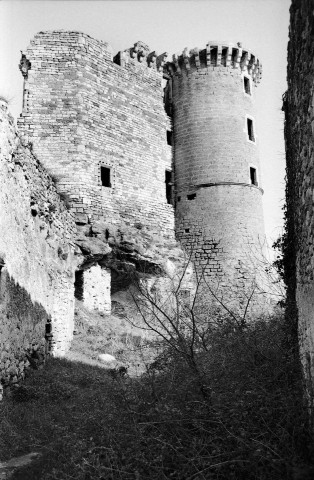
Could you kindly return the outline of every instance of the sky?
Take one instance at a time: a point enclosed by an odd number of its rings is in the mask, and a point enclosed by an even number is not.
[[[263,199],[266,235],[270,244],[282,233],[285,186],[285,154],[283,132],[282,96],[286,90],[286,67],[290,0],[215,0],[173,1],[169,0],[141,1],[127,1],[83,0],[79,1],[47,0],[0,0],[0,94],[10,100],[10,110],[15,118],[21,113],[23,80],[18,68],[21,50],[25,50],[33,36],[39,31],[58,29],[81,31],[97,39],[108,42],[113,48],[114,53],[131,47],[138,39],[149,45],[151,51],[174,53],[181,53],[185,47],[191,48],[196,47],[203,49],[210,40],[226,41],[235,43],[242,42],[243,46],[259,57],[263,65],[263,78],[256,91],[257,118],[262,176],[262,184],[265,193]]]

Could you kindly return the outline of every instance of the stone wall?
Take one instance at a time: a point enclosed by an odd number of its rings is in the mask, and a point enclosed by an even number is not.
[[[287,182],[286,193],[287,215],[287,237],[285,241],[285,270],[288,287],[288,319],[294,339],[298,333],[301,358],[308,385],[308,392],[312,403],[314,399],[314,259],[314,217],[313,213],[314,199],[314,71],[314,25],[313,2],[309,0],[293,0],[290,10],[291,17],[290,24],[290,38],[288,48],[288,90],[284,98],[286,151],[287,159]]]
[[[35,365],[39,359],[43,360],[47,351],[51,346],[54,355],[61,355],[68,349],[73,333],[74,303],[74,271],[75,265],[73,236],[75,232],[75,225],[73,217],[57,194],[55,184],[40,164],[29,147],[21,142],[14,125],[13,119],[8,112],[6,103],[2,101],[0,105],[0,143],[1,147],[0,176],[0,274],[1,278],[0,289],[0,374],[3,382],[14,381],[23,376],[24,368],[32,361]]]
[[[32,143],[34,152],[47,169],[57,179],[59,190],[67,193],[80,225],[103,218],[118,227],[122,220],[132,224],[140,222],[159,232],[162,237],[174,238],[174,218],[173,207],[166,202],[165,171],[171,168],[171,148],[167,143],[167,130],[169,123],[163,107],[162,94],[162,74],[156,66],[156,56],[149,54],[149,48],[139,41],[133,49],[118,54],[113,63],[110,45],[78,32],[53,31],[38,33],[22,56],[21,69],[24,76],[24,106],[19,125],[24,138]]]
[[[111,275],[110,270],[101,267],[97,264],[86,270],[76,271],[75,294],[76,298],[82,301],[87,308],[91,310],[96,310],[107,315],[111,313]]]

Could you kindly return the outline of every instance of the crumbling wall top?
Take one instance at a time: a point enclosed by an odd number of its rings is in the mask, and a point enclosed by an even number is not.
[[[141,64],[146,65],[150,68],[155,68],[158,72],[162,72],[162,68],[164,64],[162,58],[168,57],[166,53],[160,55],[155,51],[150,51],[150,47],[142,41],[137,41],[139,42],[134,43],[134,46],[123,51],[118,52],[114,58],[114,62],[122,66],[124,66],[130,63],[135,64]]]

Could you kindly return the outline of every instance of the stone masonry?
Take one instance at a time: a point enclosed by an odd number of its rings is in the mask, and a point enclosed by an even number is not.
[[[204,50],[185,51],[168,63],[166,53],[159,55],[142,42],[113,56],[109,45],[78,32],[53,31],[38,33],[23,53],[20,66],[24,79],[24,94],[23,111],[18,123],[23,138],[31,143],[33,150],[57,182],[59,191],[67,195],[72,211],[76,212],[76,221],[82,244],[89,243],[89,265],[94,252],[94,263],[110,269],[106,247],[102,253],[100,243],[92,239],[95,223],[105,221],[107,228],[103,227],[103,242],[115,236],[117,230],[140,228],[143,241],[148,228],[149,235],[159,235],[159,246],[175,245],[174,206],[177,237],[189,253],[193,248],[193,261],[199,276],[203,272],[213,285],[222,289],[218,294],[226,300],[225,293],[238,301],[242,290],[241,309],[254,289],[262,294],[263,287],[257,281],[255,252],[264,241],[258,142],[254,104],[254,86],[261,78],[261,64],[254,54],[238,45],[209,42]],[[95,244],[99,247],[95,256]],[[109,240],[110,248],[115,245]]]
[[[265,241],[262,202],[262,193],[255,105],[255,88],[260,81],[262,68],[258,58],[240,45],[212,41],[203,49],[184,50],[182,55],[173,57],[173,62],[167,64],[168,75],[167,106],[172,113],[174,142],[176,227],[177,236],[185,247],[191,253],[198,277],[203,279],[224,303],[230,305],[236,303],[243,313],[252,292],[256,293],[254,300],[264,291],[265,286],[259,272],[259,262]]]
[[[285,242],[285,272],[288,285],[288,320],[291,324],[293,333],[298,336],[301,358],[307,383],[307,390],[312,407],[314,400],[314,246],[313,242],[314,234],[314,87],[314,15],[313,2],[309,0],[293,0],[290,10],[290,36],[288,48],[288,90],[284,97],[286,153],[287,159],[286,213],[287,235]]]
[[[76,287],[80,289],[81,293],[77,297],[84,302],[85,306],[91,310],[96,310],[105,314],[110,314],[111,310],[111,271],[100,267],[100,265],[94,265],[86,270],[78,271],[76,277]]]
[[[148,52],[148,47],[140,41],[128,51],[119,53],[113,61],[111,48],[108,44],[95,40],[84,34],[77,32],[54,31],[38,33],[22,56],[21,68],[24,78],[24,108],[19,122],[19,128],[24,138],[32,142],[34,152],[52,175],[57,179],[59,190],[67,193],[80,225],[106,217],[112,224],[119,225],[121,219],[133,224],[137,222],[148,224],[163,236],[174,238],[174,225],[173,206],[166,201],[165,172],[171,169],[171,148],[166,141],[168,120],[163,107],[162,94],[162,71],[156,67],[156,56]]]
[[[22,143],[16,131],[13,119],[8,112],[6,102],[0,101],[0,142],[1,146],[0,177],[1,184],[0,195],[0,328],[0,375],[2,383],[14,382],[24,375],[25,368],[32,362],[43,360],[52,347],[55,355],[61,355],[68,349],[73,334],[75,251],[73,239],[76,230],[73,214],[69,212],[57,193],[55,185],[38,161],[28,146]]]
[[[44,357],[51,347],[55,355],[63,355],[68,348],[73,334],[74,296],[83,301],[87,308],[110,314],[112,296],[130,288],[133,280],[147,289],[162,302],[167,298],[189,305],[195,292],[195,275],[211,287],[227,303],[237,301],[242,311],[256,286],[258,277],[254,251],[263,241],[264,232],[261,199],[260,173],[253,87],[261,77],[260,60],[239,45],[210,42],[204,50],[194,49],[168,61],[167,53],[159,55],[141,41],[113,56],[111,46],[79,32],[51,31],[38,33],[23,53],[19,67],[23,77],[23,108],[16,129],[4,103],[1,107],[1,159],[0,226],[2,234],[0,239],[1,371],[8,382],[22,374],[26,364]],[[190,253],[193,265],[187,265]]]

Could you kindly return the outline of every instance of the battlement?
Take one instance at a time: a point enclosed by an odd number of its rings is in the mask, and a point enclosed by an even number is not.
[[[203,68],[216,67],[225,67],[235,69],[250,75],[256,86],[260,82],[262,75],[262,66],[258,58],[248,50],[243,48],[241,43],[234,44],[226,42],[209,41],[204,49],[194,48],[190,50],[186,47],[181,54],[174,54],[172,62],[167,62],[164,67],[165,74],[175,75],[179,75],[184,72],[187,74],[192,71],[196,71]]]

